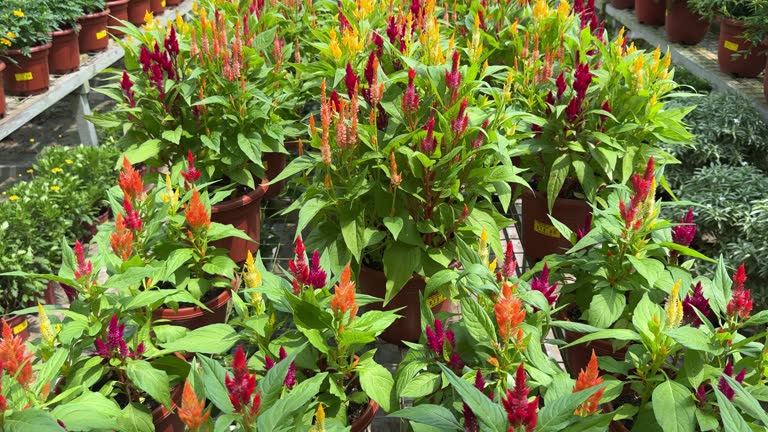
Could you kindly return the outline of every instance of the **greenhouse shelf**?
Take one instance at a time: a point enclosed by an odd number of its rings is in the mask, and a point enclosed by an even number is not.
[[[43,94],[27,97],[17,97],[7,96],[8,110],[4,118],[0,119],[0,140],[5,138],[70,94],[77,92],[73,108],[77,115],[77,127],[81,142],[86,145],[97,145],[98,141],[94,125],[82,117],[91,113],[88,97],[90,90],[89,81],[102,71],[121,59],[125,55],[122,47],[112,39],[109,48],[105,51],[87,56],[82,62],[79,71],[64,75],[52,75],[49,90]],[[158,17],[164,26],[168,20],[175,19],[177,14],[184,16],[191,11],[193,2],[188,0],[177,6],[167,8],[162,16]]]
[[[717,57],[718,35],[710,30],[704,41],[694,47],[668,42],[663,27],[653,27],[638,23],[632,10],[620,10],[606,4],[604,11],[631,32],[631,39],[642,39],[653,45],[660,47],[664,51],[669,50],[672,54],[672,59],[674,63],[683,67],[699,78],[708,82],[717,90],[736,92],[750,99],[763,118],[768,122],[768,104],[763,93],[763,83],[762,78],[736,78],[719,71]]]

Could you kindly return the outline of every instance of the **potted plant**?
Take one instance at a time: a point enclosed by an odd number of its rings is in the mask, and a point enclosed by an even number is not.
[[[107,23],[109,34],[119,38],[125,35],[121,29],[123,22],[129,21],[129,5],[132,0],[115,0],[106,2],[106,7],[111,11]]]
[[[79,2],[69,1],[59,1],[47,0],[46,4],[51,14],[52,22],[51,42],[52,46],[49,53],[49,69],[52,74],[66,74],[78,70],[80,65],[79,32],[81,27],[78,23],[78,18],[83,15]]]
[[[656,27],[665,25],[665,20],[666,6],[664,0],[635,0],[635,14],[637,19],[640,23]]]
[[[106,50],[109,44],[109,40],[107,28],[107,23],[110,10],[106,5],[104,0],[79,0],[83,14],[77,21],[82,26],[79,39],[80,51],[84,53],[89,52],[97,52]]]
[[[692,9],[687,0],[667,0],[666,5],[666,15],[665,28],[667,39],[671,42],[680,43],[688,45],[695,45],[702,41],[708,32],[710,25],[710,20]]]
[[[5,90],[9,95],[26,96],[37,94],[47,91],[50,82],[48,64],[48,55],[50,47],[50,13],[43,2],[30,3],[22,0],[9,0],[0,5],[0,26],[6,31],[0,38],[0,55],[8,59],[5,63],[4,78]]]
[[[718,62],[721,72],[740,77],[756,77],[765,68],[766,60],[762,34],[753,34],[747,24],[751,17],[755,16],[757,3],[753,1],[723,0],[692,0],[689,4],[696,12],[708,18],[721,17],[718,47]]]
[[[664,98],[677,87],[668,68],[671,61],[670,53],[662,57],[659,50],[649,53],[626,47],[622,31],[614,41],[603,42],[595,35],[584,45],[565,47],[574,50],[574,67],[563,61],[548,80],[536,80],[537,68],[527,68],[513,77],[511,91],[517,91],[520,109],[530,112],[539,118],[531,123],[529,138],[522,141],[521,165],[529,170],[535,191],[523,191],[523,245],[526,255],[536,259],[567,249],[571,245],[548,220],[550,215],[574,231],[582,227],[589,216],[589,206],[581,200],[593,202],[608,184],[627,182],[636,168],[643,165],[651,154],[669,164],[677,161],[655,144],[660,140],[671,145],[684,145],[690,142],[691,134],[687,132],[682,121],[691,108],[667,108]]]

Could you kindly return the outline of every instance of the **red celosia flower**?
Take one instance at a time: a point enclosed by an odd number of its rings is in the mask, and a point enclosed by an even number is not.
[[[116,231],[110,235],[110,240],[113,252],[120,257],[123,261],[127,261],[130,257],[132,253],[132,246],[134,238],[133,232],[126,228],[125,220],[121,212],[117,214],[115,225]]]
[[[562,97],[564,93],[567,88],[567,84],[565,80],[565,76],[564,71],[561,71],[559,75],[558,75],[556,79],[557,95],[559,101]]]
[[[430,117],[424,128],[427,134],[421,144],[421,152],[427,155],[431,155],[434,151],[436,147],[436,141],[433,135],[435,123],[434,117]]]
[[[698,408],[703,408],[706,404],[706,389],[703,383],[701,383],[694,395],[696,399],[697,403]]]
[[[509,279],[515,276],[516,266],[516,260],[514,255],[513,242],[509,241],[506,246],[504,261],[502,267],[500,271],[501,276],[505,279]]]
[[[147,73],[151,66],[151,60],[152,62],[151,56],[146,46],[142,45],[140,52],[139,61],[142,66],[143,72]]]
[[[138,171],[133,168],[128,159],[124,157],[123,162],[123,169],[119,176],[118,183],[121,189],[124,193],[127,196],[132,200],[139,199],[143,196],[144,190],[144,184]]]
[[[372,41],[376,47],[376,51],[375,52],[376,56],[380,58],[383,54],[383,42],[384,42],[382,37],[379,33],[374,31],[371,37]]]
[[[74,275],[75,279],[79,280],[84,277],[91,277],[93,269],[91,262],[86,260],[84,254],[84,250],[82,245],[79,241],[75,241],[74,251],[76,258],[77,267],[74,271]]]
[[[127,228],[133,231],[140,231],[142,228],[142,221],[140,216],[136,210],[133,207],[127,195],[124,198],[123,206],[126,213],[125,220],[125,224]]]
[[[210,216],[205,206],[200,199],[199,192],[195,189],[189,203],[185,207],[185,215],[186,221],[193,233],[197,233],[201,231],[207,230],[210,225]]]
[[[589,86],[592,80],[592,74],[589,69],[589,63],[581,63],[576,66],[574,74],[574,80],[573,87],[578,99],[583,100],[585,96]]]
[[[501,292],[497,299],[494,309],[499,329],[499,335],[504,342],[508,342],[512,337],[518,343],[522,342],[522,329],[519,327],[526,315],[525,309],[523,308],[521,300],[514,295],[513,288],[517,288],[517,284],[511,285],[503,281]]]
[[[652,156],[648,161],[645,172],[642,176],[639,174],[633,174],[631,178],[634,193],[628,208],[622,200],[620,200],[620,210],[622,218],[624,219],[626,228],[638,229],[642,224],[642,218],[637,220],[638,213],[650,194],[652,193],[651,189],[655,183],[654,169],[654,159]]]
[[[225,375],[225,385],[227,389],[231,403],[236,411],[242,413],[257,414],[260,406],[260,391],[251,399],[256,387],[256,375],[250,373],[247,367],[247,361],[241,344],[233,357],[232,365],[233,371],[232,377]]]
[[[185,188],[189,188],[190,184],[194,183],[201,177],[201,172],[195,168],[194,163],[194,155],[190,149],[187,156],[188,162],[188,166],[186,171],[182,171],[181,174],[185,181]]]
[[[702,323],[701,319],[694,309],[698,310],[703,316],[708,317],[712,312],[709,306],[709,301],[703,296],[702,283],[699,281],[694,288],[693,292],[688,294],[683,301],[684,318],[683,319],[685,323],[688,323],[695,327],[699,327]]]
[[[732,401],[735,395],[735,392],[728,382],[722,376],[718,383],[718,388],[728,399]],[[733,377],[733,365],[730,359],[726,363],[723,373],[729,377]],[[740,373],[734,378],[740,385],[743,381],[746,373],[746,369],[742,369]]]
[[[448,361],[447,365],[455,370],[459,370],[464,366],[455,348],[455,339],[452,330],[444,331],[444,325],[437,317],[434,322],[434,329],[428,325],[426,327],[426,332],[427,346],[434,351],[438,359],[441,359],[450,347],[450,356],[447,357]]]
[[[694,239],[697,228],[693,221],[693,208],[689,208],[685,216],[681,220],[681,224],[686,224],[673,227],[672,230],[672,238],[674,243],[688,247]]]
[[[476,149],[480,148],[483,144],[485,136],[486,135],[482,132],[488,127],[489,122],[487,118],[482,124],[481,127],[482,131],[478,131],[476,138],[472,141],[471,145],[472,149]]]
[[[302,286],[306,284],[309,279],[310,269],[306,260],[306,250],[301,236],[299,236],[296,241],[295,250],[295,258],[288,261],[289,272],[295,277],[294,284],[294,294],[299,294]]]
[[[476,416],[469,406],[468,404],[464,403],[463,406],[465,432],[479,432],[479,425]],[[480,370],[478,370],[476,374],[475,381],[474,385],[480,392],[485,394],[485,383],[484,379]],[[493,401],[493,393],[491,393],[489,397]]]
[[[122,90],[127,102],[131,107],[135,107],[136,104],[135,99],[135,93],[132,89],[134,85],[131,79],[126,70],[124,70],[120,84]]]
[[[581,240],[583,238],[591,231],[592,213],[589,213],[586,218],[583,228],[578,229],[576,233],[576,237],[577,241]]]
[[[199,401],[188,379],[185,383],[182,395],[182,403],[180,408],[178,408],[178,414],[181,421],[188,427],[191,432],[198,432],[203,425],[207,423],[211,412],[210,408],[204,412],[205,404],[205,398]]]
[[[450,91],[451,97],[451,103],[454,104],[458,96],[458,92],[462,76],[458,69],[460,56],[458,51],[454,51],[452,59],[452,65],[451,70],[445,72],[445,76],[446,86]]]
[[[579,373],[576,384],[573,390],[574,393],[599,385],[603,382],[603,378],[599,376],[599,371],[596,356],[593,349],[592,355],[586,369],[582,369]],[[599,405],[599,402],[603,394],[605,389],[601,389],[593,394],[576,409],[575,414],[577,415],[584,416],[596,413]]]
[[[351,64],[348,62],[346,66],[346,73],[344,81],[347,88],[347,93],[350,100],[355,96],[358,86],[359,81],[358,77],[353,70]]]
[[[32,362],[33,354],[26,352],[26,347],[25,343],[20,336],[14,335],[12,330],[6,321],[2,319],[2,339],[0,342],[0,364],[3,370],[13,377],[26,389],[34,380],[34,376],[32,368]]]
[[[170,56],[175,57],[179,54],[179,46],[177,37],[175,27],[172,26],[168,35],[164,42],[164,46],[167,52]]]
[[[314,250],[312,256],[308,278],[307,283],[309,285],[316,289],[320,289],[324,287],[326,283],[327,275],[325,271],[320,267],[320,258],[318,250]]]
[[[354,319],[358,310],[358,306],[355,300],[355,283],[351,281],[351,271],[350,264],[347,264],[342,273],[340,282],[335,285],[333,298],[331,300],[330,307],[340,321],[346,312],[349,312],[348,322],[351,323]]]
[[[468,102],[467,98],[463,98],[459,111],[456,117],[451,124],[452,132],[455,139],[458,139],[465,131],[468,125],[468,115],[466,114],[466,110]]]
[[[414,85],[414,81],[416,76],[416,71],[413,69],[409,69],[408,74],[408,84],[402,98],[402,106],[407,116],[413,115],[419,108],[419,97]]]
[[[515,431],[515,428],[523,426],[527,432],[534,432],[537,422],[538,397],[529,403],[528,398],[529,389],[526,386],[526,377],[523,364],[521,363],[516,373],[515,386],[514,390],[507,390],[506,397],[502,399],[502,403],[507,415],[511,431]]]
[[[556,284],[549,285],[549,271],[548,266],[546,263],[543,268],[540,276],[532,279],[531,284],[531,289],[542,293],[550,305],[554,305],[557,300],[558,296],[556,292]]]
[[[742,319],[747,319],[751,312],[753,306],[753,302],[751,298],[751,294],[750,290],[746,290],[744,286],[747,278],[745,273],[744,264],[741,264],[733,278],[734,283],[732,293],[732,297],[727,306],[727,313],[732,318],[740,317]]]
[[[96,339],[95,343],[97,350],[97,354],[103,358],[108,359],[113,357],[120,358],[136,358],[141,357],[145,350],[143,342],[139,344],[134,352],[130,352],[124,337],[125,324],[119,324],[117,315],[113,315],[110,321],[108,328],[106,342],[99,338]]]
[[[341,103],[339,98],[338,93],[336,90],[332,90],[330,97],[331,106],[332,106],[335,112],[339,113],[341,108]]]

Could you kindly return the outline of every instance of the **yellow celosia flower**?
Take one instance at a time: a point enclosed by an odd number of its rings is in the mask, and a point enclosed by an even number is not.
[[[52,328],[51,323],[42,305],[38,302],[39,321],[39,326],[42,338],[47,344],[51,345],[55,342],[56,334]]]
[[[262,275],[255,266],[254,258],[250,251],[248,251],[243,273],[243,279],[247,288],[252,289],[259,288],[262,284]],[[262,293],[254,290],[250,292],[251,299],[251,304],[254,306],[256,315],[261,315],[265,309]]]
[[[16,195],[11,195],[8,199],[11,201],[15,201],[19,199],[20,197]]]
[[[345,47],[350,55],[353,56],[362,51],[363,47],[363,42],[359,36],[358,30],[353,27],[348,27],[344,29],[342,36],[342,43]]]
[[[197,14],[198,10],[198,4],[197,2],[193,2],[192,5],[192,12],[196,14]]]
[[[176,190],[172,187],[170,175],[166,175],[165,182],[165,187],[164,191],[161,195],[162,202],[166,204],[170,203],[172,205],[168,212],[174,213],[174,210],[178,203],[179,199],[179,190]]]
[[[61,189],[60,186],[54,185],[52,186],[50,186],[50,190],[53,191],[59,191]]]
[[[481,56],[483,49],[482,43],[480,39],[480,25],[479,14],[476,14],[474,20],[474,25],[472,37],[470,42],[468,42],[468,48],[470,60],[473,64],[477,62]]]
[[[657,95],[654,93],[651,97],[649,101],[649,106],[652,107],[657,103]]]
[[[54,173],[62,173],[64,170],[62,168],[58,167],[53,167],[51,171]]]
[[[488,233],[484,227],[480,235],[478,252],[484,265],[488,265],[489,254],[488,243]]]
[[[359,19],[357,20],[362,20],[366,18],[375,10],[377,1],[375,0],[356,0],[356,8],[353,14]]]
[[[495,258],[488,266],[489,269],[492,274],[496,274],[495,273],[497,266],[497,259]]]
[[[326,415],[322,403],[320,403],[316,411],[315,418],[315,426],[310,430],[313,432],[324,432],[325,430],[324,423]]]
[[[8,46],[11,46],[12,44],[13,43],[9,40],[5,38],[0,38],[0,44]]]
[[[337,35],[334,29],[331,29],[329,33],[330,39],[329,46],[329,50],[332,56],[336,60],[340,59],[342,53],[337,39]]]
[[[14,10],[13,13],[14,16],[19,17],[24,17],[25,15],[23,11],[19,10]]]
[[[532,11],[532,15],[535,20],[539,21],[545,18],[549,15],[549,7],[546,0],[537,0],[533,7]]]
[[[558,17],[562,20],[566,19],[569,16],[570,12],[570,6],[567,0],[561,0],[558,6],[557,11]]]
[[[665,328],[668,329],[676,328],[681,324],[683,316],[683,306],[679,296],[679,292],[682,280],[678,280],[673,287],[666,304],[665,309],[666,318],[665,323]]]

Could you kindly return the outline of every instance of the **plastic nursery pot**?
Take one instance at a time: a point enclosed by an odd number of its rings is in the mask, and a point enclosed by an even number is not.
[[[550,254],[562,253],[571,247],[570,242],[560,235],[559,231],[552,225],[548,215],[547,198],[545,194],[538,192],[533,192],[526,188],[522,195],[522,236],[521,241],[524,253],[527,257],[539,260]],[[570,228],[574,232],[583,227],[591,211],[591,206],[585,201],[559,198],[555,201],[551,215],[557,220]]]
[[[185,430],[185,425],[178,416],[177,409],[181,404],[181,400],[183,389],[183,385],[178,385],[171,390],[171,403],[172,411],[167,410],[162,404],[152,411],[153,422],[156,432],[179,432]]]
[[[4,55],[12,60],[12,62],[7,63],[4,73],[4,78],[5,90],[8,95],[21,96],[28,96],[42,93],[48,90],[50,82],[48,61],[49,51],[52,45],[49,41],[49,43],[31,48],[31,56],[28,57],[22,54],[20,50],[7,50]]]
[[[376,402],[371,399],[362,415],[353,421],[351,427],[351,432],[362,432],[366,430],[372,423],[378,411],[379,406]]]
[[[45,291],[43,293],[42,299],[46,305],[56,305],[56,298],[55,294],[58,283],[54,281],[48,281]]]
[[[128,21],[133,24],[139,26],[144,24],[144,19],[147,12],[150,11],[150,0],[129,0],[128,5],[127,14],[128,12]]]
[[[77,29],[73,28],[50,33],[52,38],[51,42],[52,46],[50,50],[48,59],[49,65],[49,72],[52,74],[67,74],[79,70],[80,66],[79,32],[82,26],[78,25]]]
[[[183,1],[181,0],[166,0],[166,7],[176,6],[180,4]]]
[[[29,323],[27,319],[27,315],[12,315],[3,317],[5,321],[11,329],[14,336],[20,336],[24,342],[28,339],[30,335],[29,330]]]
[[[668,41],[672,42],[690,45],[694,45],[699,43],[705,38],[710,26],[710,21],[691,10],[688,6],[687,0],[677,0],[672,2],[667,10],[665,29]]]
[[[286,166],[286,154],[277,152],[267,152],[262,155],[262,160],[265,165],[265,168],[267,180],[271,180],[280,174]],[[264,199],[269,199],[278,195],[284,188],[285,180],[280,180],[282,181],[270,185],[264,196]]]
[[[212,206],[211,215],[211,220],[218,223],[229,224],[246,233],[253,241],[232,237],[222,239],[212,243],[214,246],[228,249],[230,258],[239,264],[245,261],[248,251],[254,254],[259,246],[260,238],[261,204],[263,198],[269,187],[264,182],[254,190],[242,196],[236,197]]]
[[[0,61],[0,118],[4,117],[7,108],[5,99],[5,95],[3,83],[3,71],[5,70],[6,66],[4,62]]]
[[[718,47],[718,62],[721,72],[733,75],[738,77],[751,78],[757,77],[761,71],[765,68],[766,62],[766,56],[763,51],[765,47],[763,44],[758,45],[754,45],[743,38],[744,27],[744,23],[740,21],[729,19],[722,19],[720,26],[720,31]]]
[[[106,3],[107,8],[109,8],[111,12],[108,18],[107,25],[109,34],[118,37],[124,36],[124,32],[118,29],[122,24],[117,20],[128,21],[128,12],[129,0],[118,0],[114,1],[110,1]]]
[[[394,344],[400,344],[404,341],[417,342],[422,332],[420,310],[420,295],[424,290],[427,282],[420,276],[414,274],[398,294],[384,307],[381,302],[372,304],[365,307],[376,310],[389,310],[401,307],[405,308],[396,313],[401,316],[386,330],[380,336],[384,341]],[[362,266],[359,275],[358,282],[361,292],[383,299],[386,291],[386,278],[383,272]],[[426,299],[433,313],[445,312],[458,313],[458,306],[437,292]]]
[[[663,26],[665,23],[666,0],[635,0],[635,14],[637,19],[640,23],[652,26]]]
[[[192,330],[211,324],[224,323],[226,320],[232,296],[231,290],[226,289],[215,298],[205,303],[206,306],[210,311],[205,310],[197,306],[191,307],[181,307],[175,311],[170,308],[160,307],[152,312],[153,318],[158,319],[169,320],[171,325],[180,326]]]
[[[631,9],[635,7],[635,0],[611,0],[611,4],[614,8],[619,9]]]
[[[563,364],[572,377],[577,378],[580,371],[586,369],[591,357],[593,349],[596,356],[608,356],[612,357],[618,361],[623,362],[627,351],[625,347],[614,351],[612,344],[606,340],[596,340],[573,346],[561,350],[565,356]],[[564,330],[566,343],[571,343],[586,335],[586,334]],[[560,319],[569,322],[568,313],[572,308],[569,307],[561,314]]]
[[[163,13],[165,9],[166,5],[166,0],[150,0],[150,9],[153,14],[158,15]]]
[[[111,12],[109,8],[103,11],[83,16],[79,18],[78,22],[82,27],[79,38],[80,49],[80,53],[105,51],[109,44],[109,40],[107,28],[108,17]]]

